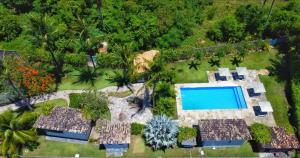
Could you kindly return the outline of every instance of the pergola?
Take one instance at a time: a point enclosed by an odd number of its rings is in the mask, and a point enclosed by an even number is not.
[[[272,113],[273,111],[273,109],[271,103],[268,101],[263,101],[258,103],[260,107],[261,111],[261,112]]]
[[[219,75],[224,77],[228,77],[233,75],[231,74],[229,68],[219,68],[218,71],[219,71]]]
[[[245,76],[249,74],[249,73],[246,67],[237,67],[236,70],[238,75]]]
[[[254,93],[265,93],[266,92],[265,88],[263,84],[259,82],[255,82],[257,83],[253,83],[253,87]]]

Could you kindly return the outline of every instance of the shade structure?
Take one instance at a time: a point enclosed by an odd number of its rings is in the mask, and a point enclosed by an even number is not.
[[[261,83],[259,82],[255,83],[257,82],[253,83],[254,94],[255,93],[265,93],[266,91],[264,85]]]
[[[239,75],[243,75],[244,76],[249,74],[249,73],[246,67],[237,67],[236,70],[238,74]]]
[[[263,112],[273,112],[273,109],[270,102],[268,101],[263,101],[258,103],[260,107],[262,113]]]
[[[218,71],[219,71],[219,75],[221,76],[228,77],[226,76],[231,76],[231,74],[229,68],[219,68]]]

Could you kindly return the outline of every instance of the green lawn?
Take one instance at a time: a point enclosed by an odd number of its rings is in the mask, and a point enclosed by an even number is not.
[[[46,104],[51,104],[55,106],[68,106],[67,103],[67,101],[63,99],[55,99],[53,100],[52,100],[40,103],[34,105],[35,111],[41,113],[42,111],[42,106]]]
[[[78,153],[83,157],[105,157],[105,150],[99,150],[98,145],[90,143],[86,144],[76,144],[60,142],[46,140],[42,136],[39,140],[40,143],[39,148],[31,152],[24,152],[24,156],[64,156],[69,157],[73,156]],[[175,147],[171,149],[167,149],[165,152],[160,150],[158,151],[154,151],[149,147],[144,145],[144,141],[138,136],[132,136],[132,138],[129,150],[123,155],[126,157],[159,157],[157,156],[166,157],[186,157],[191,155],[194,156],[199,156],[198,148],[191,149],[187,149]],[[219,148],[215,150],[206,148],[204,150],[205,156],[214,157],[221,157],[219,156],[226,157],[256,157],[258,154],[253,152],[249,143],[246,143],[240,147],[228,148]]]
[[[99,146],[90,143],[88,144],[77,144],[61,142],[55,141],[45,140],[45,138],[41,136],[39,140],[40,144],[37,149],[32,152],[24,152],[24,156],[48,156],[52,157],[56,156],[61,157],[61,156],[70,157],[74,157],[75,154],[80,154],[81,157],[105,157],[105,151],[103,150],[99,150]]]
[[[93,87],[91,83],[87,83],[83,82],[77,83],[78,79],[79,71],[75,70],[74,71],[67,74],[65,76],[62,80],[61,84],[59,86],[59,90],[70,90],[83,89],[96,88],[98,89],[113,85],[113,84],[106,80],[107,78],[107,74],[112,74],[112,69],[101,69],[98,71],[102,74],[100,76],[96,78],[94,85]]]
[[[203,60],[200,65],[199,64],[198,70],[193,69],[189,69],[188,63],[189,65],[190,61],[186,61],[169,64],[168,67],[174,69],[176,72],[175,82],[178,83],[188,83],[203,82],[207,82],[207,78],[206,71],[212,70],[216,70],[218,68],[214,67],[211,67],[207,60]],[[249,69],[262,69],[270,66],[271,64],[270,59],[271,59],[275,58],[276,52],[277,51],[273,49],[271,52],[267,53],[268,52],[251,53],[244,58],[243,62],[239,65],[241,66],[245,66]],[[229,67],[229,68],[233,69],[236,67],[231,64],[230,59],[231,61],[231,57],[225,57],[222,59],[221,66],[224,67]]]
[[[293,133],[293,128],[289,121],[289,117],[288,112],[290,107],[286,98],[284,89],[285,83],[276,81],[275,77],[265,76],[260,76],[261,81],[263,82],[267,92],[266,93],[267,98],[271,103],[274,111],[273,114],[277,125],[283,127],[285,127],[288,132]]]

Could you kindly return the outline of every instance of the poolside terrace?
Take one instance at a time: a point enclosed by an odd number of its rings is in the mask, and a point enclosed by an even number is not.
[[[197,124],[198,120],[205,119],[244,119],[248,126],[256,122],[264,124],[268,126],[276,126],[276,125],[272,112],[264,116],[256,116],[253,107],[259,106],[259,102],[263,102],[267,101],[266,95],[263,93],[257,96],[250,96],[248,90],[250,88],[252,88],[254,83],[260,83],[259,74],[267,74],[263,71],[252,70],[248,70],[248,74],[244,79],[240,80],[234,80],[232,76],[228,76],[226,81],[218,81],[215,74],[218,71],[207,71],[208,83],[193,83],[175,84],[176,97],[176,101],[178,118],[178,124],[185,126],[191,126]],[[219,109],[197,110],[182,110],[182,102],[180,94],[180,88],[205,87],[221,87],[224,86],[241,86],[247,106],[247,109]],[[234,71],[230,71],[230,73],[236,73],[235,69]]]

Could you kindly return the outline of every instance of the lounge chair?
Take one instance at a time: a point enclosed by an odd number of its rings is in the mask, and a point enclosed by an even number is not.
[[[238,73],[236,72],[232,72],[232,76],[234,80],[243,80],[246,78],[242,75],[238,75]]]
[[[254,109],[255,116],[266,116],[267,114],[267,112],[262,112],[260,106],[253,106],[253,111]]]
[[[247,91],[250,97],[254,97],[259,96],[262,94],[260,93],[255,93],[253,88],[249,88],[248,90],[247,88]]]
[[[216,82],[217,81],[227,81],[227,78],[224,76],[220,76],[220,74],[218,73],[213,74],[215,75]]]

